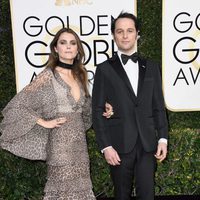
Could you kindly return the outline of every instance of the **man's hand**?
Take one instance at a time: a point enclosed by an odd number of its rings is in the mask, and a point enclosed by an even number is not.
[[[167,144],[162,142],[158,143],[157,151],[155,155],[156,158],[161,162],[166,158],[167,154]]]
[[[120,165],[120,161],[121,161],[119,156],[116,150],[112,147],[108,148],[104,150],[104,155],[106,160],[108,164],[115,166],[116,165]]]

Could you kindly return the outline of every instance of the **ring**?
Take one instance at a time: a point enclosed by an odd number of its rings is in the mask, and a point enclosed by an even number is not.
[[[60,120],[60,118],[56,119],[57,122],[61,121]]]
[[[114,115],[114,113],[115,112],[111,111],[110,116]]]

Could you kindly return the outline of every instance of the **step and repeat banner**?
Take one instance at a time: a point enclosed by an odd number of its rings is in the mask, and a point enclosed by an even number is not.
[[[200,45],[200,13],[199,0],[163,0],[163,20],[162,31],[163,35],[162,42],[162,47],[163,87],[164,94],[166,105],[169,110],[176,111],[200,111],[200,51],[199,53]]]
[[[16,82],[18,92],[26,85],[32,81],[38,73],[42,71],[47,62],[49,51],[49,45],[55,33],[62,27],[69,27],[76,31],[81,38],[86,54],[86,59],[85,64],[88,71],[88,76],[92,88],[93,79],[96,65],[111,56],[117,49],[113,41],[110,29],[111,20],[119,15],[120,11],[125,11],[130,12],[136,15],[136,0],[124,0],[122,1],[110,0],[33,0],[10,0],[11,9],[12,27],[14,47]],[[166,106],[170,111],[196,111],[200,110],[200,57],[199,53],[200,45],[200,23],[199,0],[193,0],[188,1],[178,0],[163,0],[162,49],[162,63],[163,89]]]
[[[111,20],[119,15],[119,13],[123,11],[130,12],[136,15],[136,0],[124,0],[122,1],[110,0],[36,0],[11,0],[10,3],[11,11],[12,27],[14,48],[15,64],[16,78],[17,92],[32,81],[38,73],[42,71],[47,62],[49,53],[49,45],[53,37],[58,30],[63,27],[68,27],[73,29],[81,38],[86,54],[86,59],[85,63],[88,73],[89,80],[92,86],[93,79],[96,65],[101,62],[102,62],[112,55],[117,49],[113,41],[110,29]]]

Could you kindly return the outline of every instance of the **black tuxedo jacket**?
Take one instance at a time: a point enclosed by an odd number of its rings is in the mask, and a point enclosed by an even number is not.
[[[157,147],[158,138],[168,138],[168,125],[162,91],[162,86],[160,70],[158,65],[149,60],[138,58],[139,68],[138,93],[136,97],[126,73],[119,59],[118,55],[116,55],[97,66],[92,93],[93,127],[96,133],[97,142],[100,149],[102,149],[108,146],[112,146],[119,153],[129,153],[134,147],[138,136],[140,137],[144,150],[148,152],[155,151]],[[102,114],[105,110],[105,103],[108,102],[113,106],[114,115],[108,119],[102,116]]]

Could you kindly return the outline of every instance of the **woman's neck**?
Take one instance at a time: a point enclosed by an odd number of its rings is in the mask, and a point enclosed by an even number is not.
[[[62,68],[72,70],[74,66],[73,63],[71,64],[63,62],[59,60],[58,59],[57,66],[58,66]]]

